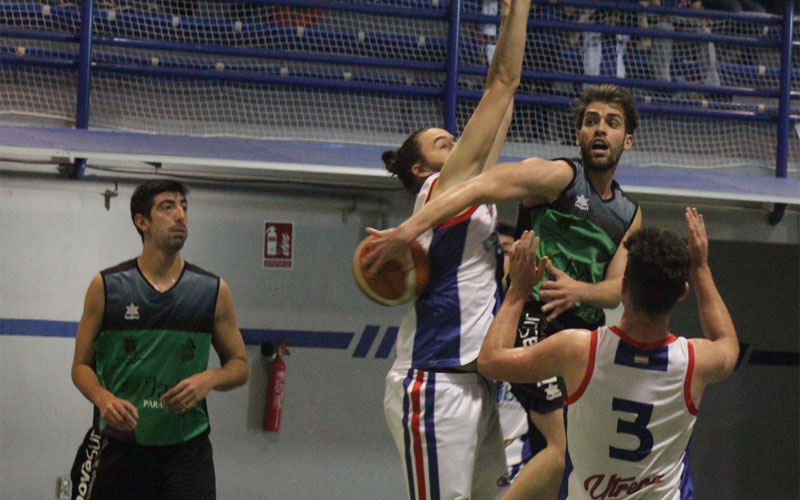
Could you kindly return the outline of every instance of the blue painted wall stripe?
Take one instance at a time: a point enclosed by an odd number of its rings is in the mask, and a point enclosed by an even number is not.
[[[356,335],[352,332],[339,332],[283,330],[240,329],[246,345],[260,345],[266,342],[270,342],[277,343],[284,339],[289,339],[288,347],[304,347],[338,349],[348,349],[351,339]]]
[[[20,319],[0,318],[0,335],[44,336],[49,337],[75,337],[78,324],[77,322]]]
[[[399,328],[394,326],[387,328],[383,338],[375,354],[375,358],[380,359],[384,359],[388,357],[392,349],[395,344],[398,334]]]
[[[749,359],[749,364],[760,365],[771,365],[775,366],[779,365],[784,366],[796,366],[800,365],[800,352],[783,351],[753,350]]]
[[[259,345],[269,341],[276,343],[286,338],[290,340],[289,346],[337,349],[347,349],[355,334],[351,332],[337,332],[315,331],[289,330],[240,329],[246,345]],[[74,338],[79,323],[64,321],[0,318],[0,335],[11,335],[49,337],[63,337]]]
[[[353,357],[366,357],[367,354],[379,332],[380,327],[376,325],[367,325],[364,329],[358,344],[353,353]]]

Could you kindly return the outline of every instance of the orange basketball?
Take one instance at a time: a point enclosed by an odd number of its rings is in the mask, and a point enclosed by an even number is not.
[[[406,303],[417,297],[426,288],[429,277],[429,270],[426,252],[416,240],[412,241],[408,248],[413,266],[408,269],[404,269],[404,264],[399,260],[391,260],[384,263],[374,275],[369,274],[362,265],[365,258],[365,244],[372,240],[375,236],[368,236],[357,246],[353,259],[353,275],[360,291],[369,299],[381,305],[388,306],[394,306]]]

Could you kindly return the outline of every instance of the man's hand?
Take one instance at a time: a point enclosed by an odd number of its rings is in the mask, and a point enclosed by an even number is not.
[[[580,301],[580,293],[584,284],[573,279],[564,272],[556,268],[548,260],[547,265],[547,271],[556,279],[543,282],[539,290],[539,296],[542,301],[547,303],[541,308],[543,313],[549,313],[547,317],[547,321],[552,321],[564,312],[575,307],[575,303]]]
[[[408,267],[413,267],[408,250],[408,247],[413,238],[408,238],[404,233],[401,227],[388,229],[380,231],[373,228],[367,227],[366,232],[375,238],[371,241],[366,243],[364,249],[366,257],[364,263],[367,274],[371,275],[375,275],[380,268],[387,262],[391,260],[409,260]]]
[[[166,392],[160,398],[162,402],[167,409],[176,413],[184,413],[200,403],[214,386],[216,381],[215,375],[209,371],[204,371],[191,376],[181,381]]]
[[[116,397],[109,392],[97,404],[101,417],[107,424],[116,429],[122,431],[134,431],[138,422],[138,410],[132,403],[126,400]]]
[[[514,288],[523,292],[529,295],[532,288],[543,278],[546,267],[549,263],[549,259],[545,256],[537,265],[536,260],[536,254],[540,241],[533,231],[524,231],[520,239],[513,244],[509,265],[509,274],[511,279],[511,283]]]
[[[685,215],[688,231],[688,245],[691,261],[691,268],[696,269],[708,266],[708,239],[703,217],[702,215],[698,213],[696,208],[691,208],[687,207]]]
[[[508,17],[510,10],[512,0],[502,0],[501,3],[501,8],[500,12],[501,24],[505,22]]]

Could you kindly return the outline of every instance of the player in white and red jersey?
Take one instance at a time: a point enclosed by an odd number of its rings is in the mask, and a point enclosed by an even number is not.
[[[559,498],[568,500],[579,499],[681,500],[685,498],[681,486],[686,451],[705,386],[725,379],[735,368],[739,349],[736,333],[730,315],[715,285],[708,264],[708,241],[702,216],[688,207],[685,215],[689,234],[688,248],[673,232],[646,227],[627,238],[628,259],[622,283],[623,316],[617,326],[588,330],[564,330],[533,346],[514,348],[517,323],[531,288],[543,275],[547,258],[535,265],[536,241],[528,230],[515,245],[511,266],[512,284],[486,338],[478,360],[480,372],[502,381],[529,382],[557,375],[563,377],[567,392],[567,465]],[[676,337],[667,328],[674,304],[688,293],[689,278],[694,286],[704,339]],[[538,491],[531,485],[532,499]]]
[[[420,235],[419,240],[427,251],[431,272],[428,287],[413,304],[401,325],[397,342],[397,358],[387,377],[384,405],[387,423],[400,453],[409,499],[492,500],[505,479],[505,467],[494,385],[476,372],[476,360],[484,338],[500,302],[499,279],[502,269],[496,229],[496,208],[491,204],[477,204]],[[478,175],[486,167],[496,163],[503,145],[513,109],[513,97],[520,80],[530,0],[504,0],[501,28],[495,55],[489,69],[484,94],[458,141],[446,130],[435,128],[422,129],[412,134],[398,150],[385,152],[382,157],[389,171],[397,175],[410,191],[417,193],[416,211],[450,187]]]

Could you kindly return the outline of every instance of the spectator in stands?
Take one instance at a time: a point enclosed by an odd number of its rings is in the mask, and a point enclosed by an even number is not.
[[[626,74],[624,59],[630,40],[630,35],[619,33],[615,35],[605,35],[599,32],[583,32],[582,41],[582,53],[584,74],[595,76],[601,75],[625,78]],[[635,25],[641,28],[648,28],[647,15],[628,12],[623,13],[606,11],[599,12],[594,9],[585,9],[578,15],[577,22],[610,25]],[[628,0],[646,6],[650,4],[650,0]],[[577,45],[577,34],[572,34],[572,45]],[[645,50],[648,41],[641,42],[640,48]]]
[[[497,37],[498,25],[494,23],[483,23],[478,26],[479,30],[477,34],[479,40],[485,42],[485,48],[486,66],[490,65],[496,47]],[[489,16],[498,16],[499,12],[498,8],[499,4],[498,0],[481,0],[481,14]]]
[[[720,86],[721,83],[717,66],[717,58],[715,45],[711,42],[693,42],[688,45],[693,48],[693,56],[697,59],[700,70],[700,74],[695,78],[689,78],[705,85]],[[679,79],[672,77],[671,67],[673,56],[673,46],[675,42],[672,38],[655,38],[652,43],[652,50],[650,60],[650,66],[654,78],[663,81],[674,81]],[[652,6],[681,7],[693,9],[702,9],[704,4],[699,0],[650,0]],[[686,30],[710,32],[710,28],[705,20],[693,18],[684,18],[679,21]],[[676,18],[661,15],[658,19],[656,26],[657,29],[673,32],[675,30]]]

